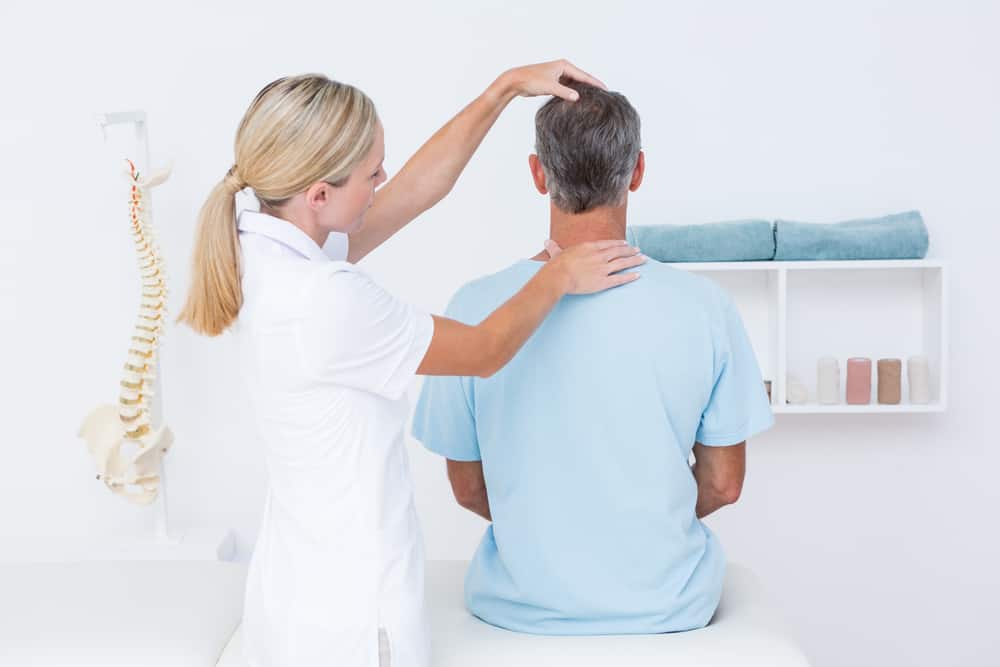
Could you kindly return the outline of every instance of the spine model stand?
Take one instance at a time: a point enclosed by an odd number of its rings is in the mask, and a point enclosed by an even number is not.
[[[141,302],[120,384],[118,405],[102,405],[91,412],[84,420],[79,432],[97,464],[98,478],[113,492],[136,504],[147,505],[155,500],[159,491],[161,458],[169,449],[174,437],[168,427],[155,424],[150,403],[157,369],[157,354],[165,323],[167,289],[163,264],[154,238],[149,207],[144,205],[144,197],[151,188],[164,182],[170,174],[170,168],[162,169],[144,180],[129,159],[127,173],[130,184],[130,226],[137,253],[141,280]],[[135,451],[131,453],[122,452],[124,444]]]

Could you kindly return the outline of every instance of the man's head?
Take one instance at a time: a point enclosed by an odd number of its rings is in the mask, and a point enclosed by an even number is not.
[[[640,121],[637,112],[622,94],[571,81],[568,86],[579,92],[580,98],[573,103],[554,96],[536,112],[536,155],[530,156],[530,164],[537,188],[543,194],[549,193],[554,206],[567,213],[578,214],[603,206],[619,206],[625,203],[627,192],[636,190],[641,182],[644,165],[640,149]]]

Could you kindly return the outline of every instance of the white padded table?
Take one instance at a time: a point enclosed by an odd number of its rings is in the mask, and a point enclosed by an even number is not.
[[[808,662],[800,649],[788,635],[779,617],[768,604],[760,583],[750,571],[737,565],[729,564],[721,606],[711,624],[703,629],[675,634],[575,637],[530,635],[511,632],[489,625],[470,615],[464,607],[462,588],[466,563],[461,561],[433,561],[428,563],[426,593],[432,631],[433,667],[604,667],[609,665],[628,667],[808,667]],[[241,653],[241,637],[237,630],[219,662],[219,667],[247,667]]]
[[[241,618],[246,572],[245,565],[216,561],[117,561],[0,563],[0,665],[22,666],[167,667],[214,667]]]

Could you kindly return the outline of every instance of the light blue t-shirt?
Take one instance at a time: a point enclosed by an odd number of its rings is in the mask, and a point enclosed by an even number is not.
[[[695,515],[697,489],[688,461],[694,442],[717,446],[734,445],[772,426],[773,419],[759,367],[740,316],[727,292],[708,279],[649,259],[636,282],[597,294],[564,297],[513,360],[491,378],[426,377],[416,410],[413,433],[431,451],[457,461],[482,460],[492,518],[464,581],[467,608],[494,626],[540,634],[618,634],[678,631],[706,626],[719,604],[725,561],[717,538]],[[503,271],[468,283],[454,296],[446,315],[472,325],[478,323],[521,288],[544,263],[523,259]]]

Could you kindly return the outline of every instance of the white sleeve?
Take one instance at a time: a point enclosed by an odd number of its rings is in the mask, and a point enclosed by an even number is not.
[[[331,267],[330,271],[324,271],[313,285],[308,301],[308,311],[302,321],[299,339],[302,357],[307,372],[318,379],[371,392],[393,400],[403,396],[429,346],[433,333],[433,319],[430,314],[397,299],[357,269]]]

